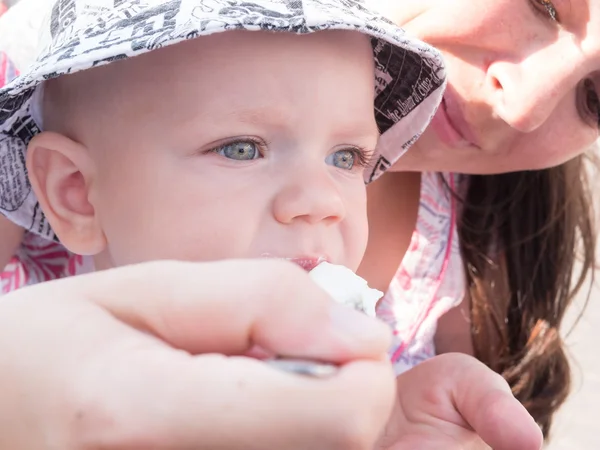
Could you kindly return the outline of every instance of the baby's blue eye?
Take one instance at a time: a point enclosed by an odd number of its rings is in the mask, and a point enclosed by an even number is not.
[[[346,149],[337,151],[329,155],[326,159],[326,163],[334,166],[341,169],[346,170],[351,170],[354,168],[356,156],[355,151],[350,150]]]
[[[236,142],[224,145],[216,149],[215,152],[227,158],[242,161],[254,160],[261,156],[256,143],[249,141],[243,141],[241,142]]]

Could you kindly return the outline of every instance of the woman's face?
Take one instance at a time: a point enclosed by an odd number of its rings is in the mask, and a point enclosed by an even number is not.
[[[544,168],[562,163],[583,152],[598,138],[600,74],[600,0],[468,0],[378,0],[386,3],[385,8],[396,22],[443,53],[447,62],[449,83],[443,102],[431,125],[415,145],[395,167],[399,170],[451,170],[469,173],[493,173]]]

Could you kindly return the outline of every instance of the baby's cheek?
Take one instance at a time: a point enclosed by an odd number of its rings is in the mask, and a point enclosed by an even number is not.
[[[101,224],[107,244],[107,249],[113,266],[120,266],[160,259],[167,255],[166,250],[177,247],[177,233],[172,229],[177,222],[177,217],[173,217],[168,211],[164,211],[165,216],[151,204],[147,203],[141,198],[133,202],[125,202],[120,199],[114,199],[113,204],[101,213]]]
[[[346,266],[356,272],[365,254],[368,240],[368,223],[366,210],[358,209],[349,215],[342,225],[343,227],[342,233],[344,244],[344,252],[346,256]]]

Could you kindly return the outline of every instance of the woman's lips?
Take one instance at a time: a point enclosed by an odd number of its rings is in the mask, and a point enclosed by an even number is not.
[[[460,109],[453,95],[446,93],[441,104],[432,120],[430,125],[442,141],[447,145],[451,147],[464,147],[473,146],[478,147],[475,136]]]

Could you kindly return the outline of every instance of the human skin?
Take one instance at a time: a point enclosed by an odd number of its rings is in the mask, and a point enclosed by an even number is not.
[[[322,259],[356,269],[363,255],[367,237],[365,166],[379,136],[374,116],[373,55],[368,38],[356,32],[326,32],[303,36],[257,32],[230,32],[204,37],[121,62],[61,78],[46,84],[44,130],[30,142],[27,160],[31,183],[47,218],[63,244],[74,253],[94,256],[97,269],[161,259],[205,261],[266,256],[311,261]]]
[[[333,301],[298,266],[279,260],[230,260],[210,263],[188,263],[165,261],[140,264],[44,283],[7,294],[0,303],[0,397],[0,444],[3,448],[79,450],[97,448],[110,450],[153,449],[161,450],[210,449],[285,449],[376,450],[435,449],[459,450],[487,448],[481,439],[497,450],[539,450],[542,433],[499,376],[469,356],[454,354],[437,357],[396,379],[399,396],[395,394],[393,375],[386,353],[390,338],[388,326]],[[330,378],[314,379],[283,373],[250,358],[239,357],[255,344],[275,354],[340,363],[342,369]],[[239,273],[237,283],[230,283],[229,273]],[[394,401],[394,415],[382,434]]]
[[[428,374],[433,375],[440,372],[438,369],[438,362],[443,365],[448,363],[448,361],[453,361],[450,365],[463,368],[470,371],[474,369],[474,373],[478,374],[474,379],[480,380],[482,389],[476,397],[475,401],[470,402],[470,407],[466,407],[464,413],[469,418],[464,422],[458,421],[457,418],[462,417],[459,413],[453,414],[455,410],[454,406],[454,401],[449,401],[444,404],[442,410],[449,414],[437,419],[441,419],[435,425],[444,431],[436,434],[438,436],[433,440],[431,425],[428,420],[441,412],[439,410],[432,413],[421,406],[427,404],[430,397],[430,383],[422,383],[422,376],[405,379],[401,376],[398,383],[402,382],[401,389],[398,396],[391,395],[391,398],[399,400],[405,398],[405,394],[411,394],[404,404],[399,405],[402,407],[394,409],[397,412],[403,412],[405,416],[394,417],[393,424],[393,429],[388,429],[386,435],[386,441],[381,443],[382,448],[395,448],[399,445],[403,445],[403,439],[405,435],[410,437],[410,444],[418,441],[424,439],[431,443],[438,445],[442,444],[446,448],[451,448],[456,445],[460,445],[462,447],[464,442],[482,444],[481,440],[478,436],[479,429],[483,430],[483,437],[493,445],[498,448],[511,448],[516,444],[518,448],[529,449],[538,448],[539,436],[536,427],[522,407],[512,398],[504,382],[482,365],[472,366],[473,360],[468,363],[463,359],[454,362],[454,359],[440,359],[429,365],[424,366],[422,375]],[[30,147],[29,158],[28,162],[34,186],[48,218],[51,222],[55,231],[60,235],[61,241],[74,250],[94,250],[101,249],[104,251],[103,245],[107,243],[110,247],[110,239],[104,231],[106,231],[106,226],[102,227],[97,226],[111,220],[106,218],[108,213],[110,216],[110,210],[105,209],[107,205],[99,198],[102,195],[107,195],[104,201],[105,202],[114,202],[117,191],[112,191],[110,195],[98,193],[99,185],[103,182],[98,180],[97,172],[103,167],[97,161],[93,161],[94,157],[99,158],[94,153],[94,149],[87,148],[89,144],[84,148],[75,144],[73,141],[82,142],[90,142],[94,140],[90,137],[85,135],[85,128],[78,127],[77,118],[82,117],[80,113],[75,113],[72,120],[68,121],[69,126],[74,128],[60,130],[60,125],[56,125],[51,122],[48,124],[49,128],[64,132],[60,136],[56,131],[44,134],[33,140]],[[289,223],[285,223],[289,221],[274,220],[281,224],[277,226],[291,225],[301,226],[292,230],[296,232],[308,229],[318,229],[322,225],[333,227],[347,219],[340,212],[332,213],[324,213],[321,211],[331,211],[338,207],[337,211],[340,211],[338,197],[342,197],[342,205],[360,205],[360,208],[352,208],[348,207],[344,208],[344,212],[354,210],[361,213],[364,218],[364,193],[362,203],[353,203],[347,198],[343,194],[341,189],[337,191],[339,195],[324,195],[332,191],[331,185],[320,186],[318,199],[311,194],[311,188],[306,188],[306,182],[311,180],[311,177],[326,171],[328,177],[323,179],[331,179],[336,180],[337,172],[331,173],[334,169],[340,168],[332,168],[331,164],[327,164],[328,159],[327,156],[332,153],[319,152],[314,154],[320,158],[314,158],[315,165],[310,166],[310,171],[303,172],[304,177],[300,186],[296,186],[296,190],[297,194],[302,201],[294,203],[294,198],[284,197],[288,200],[284,204],[289,207],[297,208],[296,211],[300,211],[304,208],[309,207],[308,211],[301,215],[297,212],[292,214],[292,218],[299,221]],[[497,430],[490,430],[488,425],[485,425],[485,421],[481,421],[473,420],[474,417],[479,417],[480,413],[475,406],[481,401],[494,400],[486,396],[490,392],[495,393],[495,399],[501,403],[491,402],[496,405],[505,404],[509,410],[514,413],[508,417],[512,418],[519,417],[519,424],[515,433],[511,435],[510,446],[512,447],[507,447],[505,442],[507,434],[497,432]],[[382,406],[372,416],[370,421],[359,426],[359,431],[356,435],[354,441],[346,441],[347,448],[371,448],[364,445],[368,442],[368,438],[373,438],[372,431],[377,423],[381,424],[385,422],[386,418],[385,413],[390,413],[384,409],[385,404],[381,404]],[[457,377],[452,377],[444,380],[444,383],[440,383],[440,398],[457,398],[459,404],[463,405],[462,401],[471,398],[467,394],[464,389],[467,386],[463,384],[463,388],[455,392],[453,387]],[[105,259],[97,258],[98,265],[102,266],[103,262],[109,261],[117,266],[129,262],[136,262],[134,261],[123,261],[120,256],[121,251],[111,251],[109,259]],[[206,342],[200,339],[199,343],[194,343],[193,352],[216,351],[232,353],[234,352],[223,347],[216,350],[212,347],[206,347]],[[211,436],[205,429],[204,434],[200,434],[198,430],[194,436],[197,440],[203,442],[208,448],[215,448],[216,442],[210,440]],[[356,265],[359,261],[354,261],[350,258],[345,257],[343,252],[341,258],[332,251],[326,256],[335,255],[333,261],[343,263],[351,267]],[[274,349],[271,342],[256,339],[258,340],[249,341],[266,349],[278,353],[282,353],[281,349]],[[184,343],[177,341],[177,347],[184,345],[185,349],[189,348],[187,340],[192,336],[183,329],[179,328],[176,335],[181,336],[185,339]],[[90,439],[95,438],[106,439],[109,443],[111,436],[103,437],[99,426],[91,426],[90,428],[94,433]],[[166,248],[181,250],[182,246],[174,246],[172,243],[168,245],[159,242],[157,246],[157,251],[165,251]],[[412,412],[424,410],[424,414],[419,416],[416,421],[412,416],[410,420],[402,419],[402,417],[410,417],[406,415],[409,410]],[[197,223],[207,224],[211,220],[217,220],[220,218],[207,215],[203,221],[188,219],[190,224]],[[130,218],[136,216],[132,213],[121,209],[119,214],[113,214],[113,220],[123,220],[126,211]],[[125,410],[125,412],[119,412],[119,416],[125,421],[130,417],[135,417],[134,410]],[[320,128],[315,126],[317,122],[309,122],[309,127],[313,130],[318,130],[310,136],[315,139],[322,135],[319,132]],[[158,137],[152,134],[153,139],[141,144],[136,140],[136,144],[145,149],[152,145]],[[100,106],[99,111],[93,107],[94,113],[98,114],[98,119],[103,120],[111,120],[115,119],[102,114],[102,109]],[[134,248],[133,252],[128,250],[127,254],[133,254],[133,257],[143,259],[148,258],[150,259],[158,256],[139,256],[139,251]],[[155,190],[151,192],[156,198],[148,197],[147,203],[153,203],[150,201],[160,202],[161,198],[157,199],[156,196],[164,195],[161,192]],[[177,104],[178,108],[182,107],[182,103],[176,100],[184,100],[184,98],[178,99],[170,91],[168,98],[172,100],[174,104]],[[367,104],[366,99],[369,99],[370,109],[369,113],[372,115],[372,91],[370,95],[362,97],[356,96],[365,99],[365,102],[359,102],[360,105]],[[366,81],[372,80],[372,73],[370,73],[368,78],[361,79],[357,86],[371,86],[370,82],[367,85]],[[232,369],[236,373],[250,373],[250,367],[240,367]],[[106,139],[105,133],[97,130],[103,127],[98,127],[98,123],[95,122],[96,128],[90,128],[88,132],[92,133],[96,132],[102,135]],[[242,436],[248,440],[252,434],[260,431],[255,423],[250,429],[249,436]],[[257,253],[261,253],[272,249],[259,248],[260,251],[256,251],[247,255],[243,254],[240,256],[258,256]],[[302,149],[298,150],[299,155],[308,160],[312,160],[311,153],[303,153]],[[171,427],[168,431],[159,433],[158,438],[162,436],[171,436],[175,433]],[[151,230],[141,228],[138,222],[137,229],[140,237]],[[293,420],[301,425],[305,422],[303,415],[297,415]],[[299,103],[302,105],[303,96],[299,95],[292,98],[294,104]],[[265,64],[256,64],[260,67],[267,73],[271,73],[280,68],[279,66],[270,71],[265,68]],[[276,436],[285,432],[286,427],[280,427],[278,422],[277,427],[277,433],[273,434]],[[318,446],[328,448],[333,445],[324,439]],[[126,131],[139,138],[139,133],[136,133],[136,129],[132,126]],[[344,118],[347,119],[349,111],[354,110],[346,105],[344,109]],[[226,270],[226,265],[222,266],[224,272],[221,276],[233,273],[238,273],[238,271],[232,271]],[[162,120],[156,121],[154,127],[159,126],[156,124],[165,125],[165,120],[169,117],[161,117]],[[230,246],[228,251],[225,245],[225,251],[236,252],[240,252],[238,247]],[[328,134],[332,130],[336,130],[337,126],[330,124],[326,127]],[[99,86],[95,83],[91,83],[88,79],[81,83],[87,86]],[[359,187],[354,176],[349,180],[352,181],[351,187]],[[296,354],[297,349],[293,351],[286,351],[285,354],[296,356],[305,356]],[[368,379],[372,383],[379,383],[373,375],[372,377],[366,377],[362,380]],[[156,434],[152,434],[146,439],[153,439],[150,442],[154,443],[157,438]],[[248,349],[248,345],[245,347],[238,347],[235,352],[242,352]],[[193,96],[189,89],[185,93],[188,98],[191,98],[193,104]],[[143,121],[148,117],[141,117],[139,122],[146,123],[147,128],[150,120]],[[125,162],[121,159],[116,159],[117,163],[113,163],[118,167]],[[294,120],[292,126],[302,128],[298,120]],[[123,193],[123,186],[117,192],[126,197],[130,193]],[[320,43],[318,50],[320,52],[328,48]],[[319,79],[319,86],[322,87],[325,80],[321,76]],[[465,372],[456,370],[455,374],[463,377]],[[174,421],[168,421],[165,426],[174,427]],[[197,97],[205,100],[206,92],[203,92]],[[347,128],[351,129],[354,134],[356,131],[357,126],[348,126]],[[173,177],[168,180],[176,183],[182,181]],[[190,251],[195,252],[200,250],[200,246],[196,247],[192,247]],[[153,332],[159,334],[160,339],[165,339],[165,336],[160,333],[160,330]],[[256,383],[262,384],[265,379],[271,379],[261,375],[261,381]],[[319,54],[313,48],[311,59]],[[197,230],[192,227],[190,232],[197,233],[205,230]],[[142,108],[141,110],[154,112],[153,108]],[[135,178],[126,180],[135,186]],[[185,220],[180,223],[175,223],[174,226],[182,227]],[[285,173],[286,165],[277,167]],[[162,239],[156,234],[152,242],[157,243],[156,239]],[[199,68],[195,68],[195,76],[190,78],[196,80],[197,72]],[[119,273],[114,271],[104,272],[108,275]],[[276,278],[280,284],[281,282],[280,278],[274,274],[271,278]],[[168,207],[172,206],[167,201],[161,205]],[[104,232],[99,235],[103,239],[98,239],[98,229]],[[306,439],[312,437],[312,432],[303,437]],[[138,100],[148,96],[146,91],[146,95],[139,95]],[[140,325],[139,320],[136,318],[132,323]],[[373,355],[363,355],[363,359],[373,357]],[[113,437],[117,443],[122,436]],[[146,174],[152,173],[153,176],[157,172],[148,170]],[[146,243],[152,234],[145,235]],[[107,77],[106,82],[112,82],[116,81]],[[298,75],[297,70],[301,65],[297,65],[294,74]],[[164,160],[160,160],[162,169],[164,169]],[[204,204],[199,200],[198,202],[191,202],[191,204]],[[122,392],[119,394],[126,398],[130,397]],[[122,432],[130,432],[128,428],[124,427]],[[102,100],[110,103],[111,99],[102,98]],[[245,79],[250,75],[246,72],[243,72]],[[319,125],[321,125],[324,119],[319,117]],[[354,246],[358,248],[356,242],[352,245],[349,245],[350,249]],[[150,326],[146,323],[142,323],[142,328]],[[219,425],[211,422],[211,427],[217,427]],[[214,77],[216,79],[223,79],[223,75]],[[179,214],[183,219],[187,211],[184,211],[183,214]],[[248,302],[253,300],[244,297],[244,301]],[[82,344],[89,341],[86,339],[81,339]],[[343,61],[353,62],[348,60],[347,54]],[[173,64],[165,64],[165,66],[172,68]],[[235,299],[236,296],[230,294],[229,298]],[[233,448],[232,443],[228,443],[228,448]],[[289,42],[285,50],[290,51]],[[185,133],[173,133],[173,137],[179,134],[187,134]],[[362,184],[360,170],[358,178]],[[131,150],[126,146],[124,153]],[[224,189],[229,188],[229,185],[222,185]],[[360,422],[351,421],[355,426]],[[52,87],[48,91],[52,97]],[[282,240],[282,245],[290,244]],[[331,54],[328,54],[328,60],[331,61]],[[214,89],[215,83],[211,83],[211,88]],[[311,148],[319,148],[322,146],[316,145]],[[358,110],[362,111],[366,108],[359,107]],[[115,157],[114,154],[108,154],[106,158],[110,156]],[[269,237],[274,238],[272,230]],[[233,69],[233,72],[238,73],[241,71]],[[175,111],[166,111],[172,115]],[[186,188],[190,189],[190,184],[187,183]],[[206,63],[206,58],[202,58],[203,63]],[[106,303],[102,302],[103,307],[107,307]],[[384,359],[383,355],[379,354],[379,358]],[[86,158],[80,159],[82,153]],[[350,188],[343,191],[352,192]],[[304,321],[298,319],[298,323],[303,323]],[[214,189],[209,192],[212,194],[216,191]],[[275,219],[278,214],[272,213]],[[326,359],[331,359],[333,356],[327,356]],[[312,67],[312,75],[316,71]],[[320,96],[320,99],[324,98],[322,92]],[[364,190],[364,186],[360,185],[360,189]],[[354,195],[353,199],[361,199]],[[237,360],[229,360],[230,364]],[[123,180],[114,179],[114,181],[119,181],[123,182]],[[161,273],[154,276],[162,277]],[[277,185],[271,179],[271,184]],[[175,197],[166,199],[172,201]],[[288,285],[288,290],[294,288]],[[349,70],[357,66],[355,65],[349,68]],[[186,193],[180,191],[181,196]],[[212,158],[218,155],[211,154]],[[298,165],[293,168],[297,171]],[[265,208],[261,208],[260,211],[265,211]],[[116,381],[122,380],[119,376]],[[210,66],[216,68],[217,64]],[[94,164],[100,166],[99,170]],[[89,107],[90,103],[84,102]],[[271,209],[266,210],[271,214]],[[361,335],[361,340],[366,337]],[[156,182],[156,176],[152,179]],[[263,294],[265,298],[270,296]],[[214,342],[214,336],[210,342]],[[322,398],[317,404],[321,404]],[[92,418],[96,416],[92,412]],[[173,257],[180,257],[178,254]],[[132,438],[139,438],[139,435]],[[311,121],[315,118],[311,116]],[[151,247],[150,251],[155,251]],[[213,254],[213,258],[218,257]],[[105,268],[109,266],[107,262]],[[246,340],[246,345],[250,342]],[[418,391],[418,396],[414,394]],[[252,61],[256,62],[255,57]],[[269,286],[268,281],[265,285]],[[269,443],[272,447],[273,442]],[[346,85],[344,89],[349,88]],[[203,181],[207,182],[205,177]],[[83,187],[89,190],[81,189]],[[276,212],[277,208],[272,210]],[[251,224],[252,220],[247,222]],[[213,447],[209,445],[212,442]],[[81,93],[80,90],[75,92]],[[131,97],[136,98],[133,94]],[[260,186],[255,189],[259,190]],[[306,341],[303,346],[307,345]],[[147,384],[144,389],[148,388]],[[303,87],[307,87],[305,83]],[[153,159],[149,155],[149,159]],[[89,203],[85,202],[89,199]],[[302,207],[298,209],[298,205]],[[180,209],[176,212],[180,213]],[[485,416],[490,418],[493,416]],[[157,431],[161,431],[160,427]],[[232,97],[237,97],[233,94]],[[270,96],[265,97],[270,99]],[[116,132],[117,137],[119,132]],[[349,141],[354,141],[354,138]],[[334,150],[337,147],[333,146]],[[364,248],[364,243],[361,247]],[[185,102],[183,106],[185,109]],[[129,155],[133,158],[135,156]],[[143,173],[145,171],[139,170]],[[134,177],[140,175],[136,174]],[[345,233],[338,233],[342,235]],[[118,240],[111,242],[118,242]],[[216,397],[221,399],[223,397]],[[78,133],[84,133],[83,135]],[[88,277],[88,280],[92,279]],[[205,365],[204,369],[207,369]],[[194,346],[201,345],[198,347]],[[131,78],[136,79],[136,77]]]
[[[557,27],[531,8],[540,6],[526,2],[485,2],[475,5],[467,1],[419,2],[401,2],[402,10],[397,20],[413,32],[441,48],[448,60],[451,88],[465,109],[464,116],[473,132],[487,139],[476,147],[461,142],[456,145],[449,144],[434,130],[427,131],[395,168],[400,171],[435,170],[456,170],[462,172],[480,173],[545,167],[559,163],[585,150],[596,137],[596,129],[588,125],[576,108],[577,88],[581,93],[583,79],[595,71],[597,6],[595,2],[557,2],[556,6],[565,26]],[[386,289],[403,256],[414,228],[418,198],[419,175],[415,173],[387,175],[369,189],[369,212],[372,236],[381,236],[380,242],[371,240],[359,274],[365,274],[371,284]],[[447,322],[444,318],[440,324],[436,343],[438,351],[448,351],[464,344],[468,329],[466,320]],[[397,216],[389,216],[391,198],[376,193],[393,190],[408,194],[395,209]],[[464,335],[459,331],[447,333],[446,323],[463,324]],[[582,40],[586,9],[589,9],[589,29]],[[382,242],[393,242],[393,248],[382,246]],[[378,232],[387,229],[391,231],[387,234]],[[455,317],[463,317],[459,310]]]
[[[386,290],[406,251],[415,225],[418,205],[420,178],[417,172],[422,170],[488,173],[545,167],[560,163],[586,150],[597,138],[595,96],[587,80],[597,83],[599,36],[599,4],[596,0],[550,3],[555,9],[560,23],[554,22],[543,3],[534,0],[469,2],[465,0],[437,1],[406,0],[399,2],[377,0],[379,6],[408,31],[438,47],[446,58],[449,70],[449,95],[451,99],[448,114],[468,132],[441,125],[445,116],[441,111],[435,120],[439,124],[426,130],[422,137],[392,169],[401,173],[386,175],[368,188],[371,235],[366,253],[358,272],[376,288]],[[438,351],[472,351],[468,327],[468,300],[442,318],[437,330],[436,345]]]
[[[600,0],[561,0],[548,4],[555,9],[558,22],[553,21],[544,4],[534,0],[486,0],[475,2],[464,0],[374,0],[396,24],[441,50],[448,66],[448,89],[442,106],[428,129],[390,171],[368,188],[368,209],[370,236],[365,256],[358,271],[372,286],[386,291],[407,250],[416,223],[420,191],[420,171],[452,171],[460,173],[486,174],[545,168],[562,163],[588,150],[598,138],[599,104],[596,93],[600,78]],[[440,353],[451,351],[473,353],[469,320],[469,298],[442,318],[436,330],[436,350]]]
[[[386,325],[333,301],[309,279],[307,273],[289,262],[269,260],[232,260],[210,263],[154,262],[44,283],[7,294],[0,303],[0,398],[0,447],[27,450],[51,449],[76,450],[97,448],[120,450],[143,449],[252,449],[287,448],[370,449],[390,413],[394,394],[394,380],[385,352],[391,338]],[[328,379],[316,380],[281,372],[251,358],[241,357],[254,343],[276,354],[341,363],[344,369]],[[368,391],[360,388],[367,379],[374,384]],[[236,284],[230,282],[230,273],[238,273]],[[268,282],[274,276],[278,285]]]
[[[457,131],[455,135],[443,125],[442,111],[412,149],[396,165],[396,170],[449,171],[479,174],[540,169],[560,164],[587,150],[597,138],[600,107],[597,93],[600,83],[600,0],[562,0],[546,3],[541,0],[485,0],[475,3],[465,0],[404,0],[399,2],[382,2],[395,22],[441,51],[447,63],[449,82],[443,107]],[[556,13],[554,22],[546,6]]]

